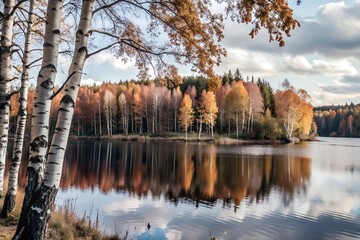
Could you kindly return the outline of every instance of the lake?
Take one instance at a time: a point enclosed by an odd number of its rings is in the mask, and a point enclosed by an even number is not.
[[[217,145],[206,143],[160,142],[116,142],[70,141],[66,156],[61,186],[56,203],[60,205],[69,200],[73,201],[77,212],[81,216],[90,214],[94,221],[98,213],[101,228],[108,233],[116,233],[123,237],[127,230],[131,239],[208,239],[212,236],[221,239],[360,239],[360,139],[319,138],[320,142],[280,145]],[[146,227],[149,222],[151,229]]]

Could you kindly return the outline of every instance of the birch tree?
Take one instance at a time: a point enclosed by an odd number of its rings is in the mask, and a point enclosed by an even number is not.
[[[121,116],[123,130],[125,135],[128,135],[128,119],[129,113],[127,101],[126,96],[124,93],[121,93],[119,96],[118,101],[119,101]]]
[[[55,131],[49,149],[45,175],[37,193],[32,195],[30,199],[31,205],[27,204],[27,208],[23,207],[16,233],[13,239],[44,239],[48,222],[51,215],[51,208],[53,205],[60,182],[63,160],[65,152],[73,114],[75,106],[75,101],[80,84],[83,66],[87,55],[87,44],[92,18],[92,13],[94,1],[84,1],[83,2],[79,25],[76,37],[75,49],[73,59],[69,70],[68,81],[65,86],[64,91],[64,95],[61,100]],[[60,21],[62,5],[62,1],[50,1],[48,5],[46,30],[50,29]],[[46,38],[50,36],[57,41],[53,44],[58,44],[58,39],[55,37],[60,34],[60,28],[56,28],[50,33],[46,32],[44,48],[44,52],[43,63],[46,58],[45,52],[46,48]],[[52,60],[57,58],[56,53]],[[57,61],[51,63],[56,65]]]
[[[107,90],[105,90],[104,99],[104,107],[105,115],[107,126],[107,134],[111,136],[112,134],[112,110],[113,94],[111,91]]]
[[[203,115],[204,123],[208,125],[210,128],[211,132],[211,136],[214,137],[213,130],[213,128],[215,124],[218,111],[218,107],[217,107],[215,95],[212,91],[208,91],[206,94],[204,101],[204,106],[205,106]]]
[[[15,137],[13,153],[11,161],[8,185],[8,190],[5,199],[1,214],[1,217],[7,218],[9,213],[14,209],[17,191],[18,179],[18,173],[22,156],[23,143],[24,139],[27,116],[27,107],[28,89],[29,81],[30,59],[31,42],[32,30],[34,18],[34,11],[35,1],[33,0],[30,3],[28,13],[27,30],[25,38],[25,44],[23,60],[22,67],[21,84],[19,102],[20,103],[18,116]]]
[[[10,87],[11,82],[13,79],[12,66],[12,57],[11,57],[13,33],[14,17],[13,11],[15,4],[15,0],[9,0],[4,2],[4,9],[1,30],[0,62],[0,197],[4,196],[3,195],[4,187],[4,179],[5,167],[6,153],[8,142],[9,121],[10,109],[10,96],[11,98]]]
[[[185,131],[185,136],[187,139],[187,134],[189,126],[192,124],[194,117],[194,112],[192,106],[192,101],[189,95],[187,94],[185,94],[181,103],[179,111],[180,111],[180,113],[179,117],[181,125],[184,127]]]
[[[28,217],[29,212],[36,212],[36,209],[30,207],[34,193],[39,189],[43,179],[46,156],[48,145],[49,123],[51,103],[51,99],[53,95],[54,83],[57,70],[57,62],[59,50],[60,34],[60,26],[63,1],[49,1],[47,11],[44,43],[43,46],[43,55],[42,62],[37,81],[37,86],[35,91],[31,130],[29,165],[27,171],[27,184],[25,190],[25,196],[17,230],[16,237],[24,238],[24,236],[28,236],[36,232],[36,236],[40,237],[39,233],[36,229],[32,230],[25,227],[26,223],[33,220]],[[36,224],[40,224],[38,220]]]
[[[181,101],[182,97],[182,95],[179,87],[175,88],[174,88],[172,92],[173,105],[174,117],[174,131],[177,132],[177,125],[178,117],[179,105]]]
[[[300,89],[296,93],[294,88],[279,91],[275,94],[276,110],[277,117],[279,118],[284,128],[287,140],[291,141],[296,130],[302,133],[309,134],[311,127],[312,120],[313,116],[313,107],[309,102],[308,98],[303,96],[308,94],[304,90]]]

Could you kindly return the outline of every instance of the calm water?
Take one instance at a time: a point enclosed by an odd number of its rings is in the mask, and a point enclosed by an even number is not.
[[[360,239],[360,139],[320,138],[321,142],[317,142],[294,145],[241,145],[221,146],[209,144],[187,143],[96,142],[84,141],[74,141],[69,143],[61,186],[62,190],[58,194],[57,203],[61,204],[68,199],[76,200],[76,209],[80,215],[91,213],[94,219],[98,211],[101,226],[106,232],[123,234],[128,230],[130,238],[139,239],[208,239],[212,236],[223,239]],[[145,227],[149,221],[151,225],[150,231]]]

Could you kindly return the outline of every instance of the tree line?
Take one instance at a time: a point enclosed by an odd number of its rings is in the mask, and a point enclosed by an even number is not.
[[[343,137],[360,137],[360,104],[351,103],[351,104],[340,105],[324,106],[314,108],[314,119],[317,127],[317,131],[320,136]]]
[[[230,79],[228,72],[221,77],[223,83],[214,94],[209,88],[209,79],[203,76],[189,76],[182,78],[170,87],[165,83],[158,80],[130,81],[115,83],[102,83],[101,85],[81,86],[77,98],[73,121],[72,120],[71,134],[77,136],[111,135],[116,134],[142,134],[157,135],[175,132],[196,133],[200,139],[202,132],[212,135],[215,133],[236,138],[257,139],[288,139],[316,133],[316,128],[313,123],[313,110],[308,94],[303,90],[296,91],[285,79],[283,89],[274,91],[268,82],[259,78],[255,81],[253,76],[250,81],[239,78]],[[57,115],[56,110],[59,106],[62,97],[60,93],[53,100],[50,112],[50,132],[54,131]],[[14,132],[18,106],[18,94],[11,99],[12,130]],[[31,114],[34,90],[30,90],[28,105]]]

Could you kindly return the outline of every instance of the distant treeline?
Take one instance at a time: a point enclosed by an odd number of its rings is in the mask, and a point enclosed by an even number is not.
[[[282,90],[274,91],[268,82],[259,78],[255,81],[254,77],[244,79],[238,69],[234,73],[230,71],[219,77],[220,86],[213,92],[209,86],[210,80],[203,76],[191,76],[142,81],[130,81],[115,83],[105,82],[101,85],[83,86],[79,90],[74,117],[72,123],[72,135],[79,135],[146,134],[162,134],[172,132],[187,132],[206,133],[224,134],[237,138],[260,139],[290,139],[294,136],[308,135],[314,133],[313,118],[313,108],[309,101],[309,95],[303,90],[295,90],[286,79]],[[55,127],[56,112],[62,96],[58,94],[53,101],[51,110],[50,129]],[[11,99],[12,111],[12,125],[15,126],[18,102],[16,96]],[[34,90],[30,90],[28,103],[30,116],[32,111]]]
[[[314,108],[314,119],[316,123],[318,129],[318,133],[320,136],[345,137],[360,137],[360,104],[352,104],[341,105],[323,106]]]

